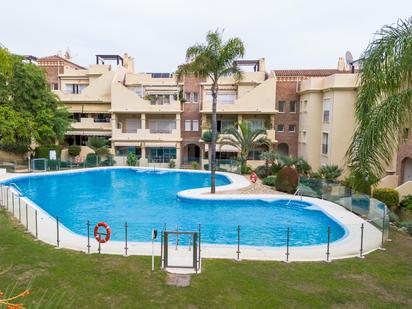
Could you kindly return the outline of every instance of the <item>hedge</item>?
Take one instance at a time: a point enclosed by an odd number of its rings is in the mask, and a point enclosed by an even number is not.
[[[387,188],[378,188],[373,191],[373,198],[375,198],[382,202],[388,207],[393,210],[397,210],[395,209],[398,208],[399,204],[399,192],[393,189]]]
[[[54,150],[56,151],[57,159],[60,159],[61,155],[62,147],[59,145],[50,145],[48,146],[39,146],[35,148],[35,153],[34,157],[37,158],[44,158],[49,159],[49,152],[50,150]]]
[[[9,152],[17,154],[23,154],[27,153],[30,149],[30,147],[24,144],[0,144],[0,150],[2,150],[6,152]]]

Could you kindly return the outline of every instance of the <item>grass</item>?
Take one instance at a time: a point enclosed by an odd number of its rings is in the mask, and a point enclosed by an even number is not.
[[[0,291],[14,288],[13,294],[20,293],[30,285],[31,294],[23,299],[27,306],[35,307],[41,297],[53,303],[50,308],[233,308],[412,308],[412,240],[408,235],[394,231],[391,234],[392,242],[387,242],[387,251],[378,251],[369,255],[363,260],[355,258],[327,263],[302,263],[262,262],[222,260],[203,260],[203,273],[192,277],[191,287],[183,288],[171,287],[166,285],[167,274],[159,269],[152,274],[150,257],[129,257],[102,255],[90,255],[63,249],[58,249],[34,240],[4,210],[0,210]],[[45,304],[39,308],[47,308]]]

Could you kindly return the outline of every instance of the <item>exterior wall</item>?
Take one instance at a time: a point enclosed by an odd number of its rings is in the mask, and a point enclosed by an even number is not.
[[[326,77],[312,78],[301,82],[300,89],[301,98],[300,125],[299,155],[306,159],[313,169],[317,170],[321,165],[332,164],[345,168],[345,155],[351,141],[356,125],[354,111],[358,78],[358,74],[336,74]],[[322,137],[323,133],[328,133],[328,154],[322,154]],[[324,121],[323,116],[324,104],[327,100],[331,107],[328,123]],[[306,132],[306,141],[303,140],[304,132]]]
[[[401,144],[397,153],[396,158],[396,173],[399,177],[398,184],[399,185],[403,184],[404,180],[404,176],[405,162],[408,159],[412,159],[412,138],[410,132],[408,138],[408,139]]]
[[[298,156],[298,146],[299,124],[299,96],[297,92],[297,81],[286,81],[278,80],[276,83],[276,103],[278,104],[279,101],[285,101],[285,109],[284,113],[280,113],[280,112],[276,114],[274,126],[275,131],[279,123],[284,125],[284,132],[276,132],[277,145],[284,143],[288,145],[289,155],[294,156],[294,157]],[[292,113],[290,110],[290,102],[296,101],[296,112]],[[289,132],[288,128],[290,124],[296,126],[295,132]]]
[[[317,170],[320,166],[321,136],[321,128],[322,106],[323,98],[322,93],[318,92],[302,94],[300,98],[299,129],[298,156],[303,157],[311,165],[313,170]],[[306,132],[306,138],[302,137],[304,136],[303,132]]]

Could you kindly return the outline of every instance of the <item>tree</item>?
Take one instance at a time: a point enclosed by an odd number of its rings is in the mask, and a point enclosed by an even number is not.
[[[218,88],[219,78],[227,76],[234,76],[235,80],[240,80],[242,77],[242,73],[236,64],[235,60],[243,57],[245,52],[244,43],[238,38],[232,38],[223,43],[222,33],[217,30],[207,34],[206,39],[206,44],[196,44],[188,48],[186,54],[186,63],[180,66],[176,73],[177,80],[182,80],[183,76],[191,74],[203,78],[210,78],[212,84],[211,88],[212,100],[212,136],[209,150],[211,154],[209,163],[211,168],[211,193],[215,193],[216,152],[217,128],[216,112],[217,106]]]
[[[99,158],[101,156],[109,154],[109,149],[107,145],[107,139],[103,137],[97,137],[93,136],[88,138],[87,145],[88,146],[93,149],[97,156],[98,154]]]
[[[386,166],[392,160],[393,154],[402,139],[402,134],[404,130],[410,127],[412,120],[412,18],[405,20],[399,20],[397,24],[389,26],[385,26],[376,34],[376,38],[371,42],[361,58],[360,85],[355,110],[357,125],[351,144],[347,152],[347,160],[351,170],[351,177],[356,180],[353,184],[355,188],[364,191],[365,186],[375,183],[382,175]]]
[[[320,178],[331,181],[331,180],[335,180],[341,176],[342,174],[342,169],[337,165],[325,165],[320,167],[317,173],[318,174]]]
[[[223,145],[229,145],[234,147],[238,150],[240,154],[241,166],[241,170],[244,170],[247,165],[247,159],[250,151],[264,145],[269,146],[270,142],[267,137],[265,129],[252,129],[249,124],[245,122],[237,123],[237,126],[231,126],[225,129],[224,134],[219,140],[219,143]]]
[[[62,141],[65,133],[70,126],[70,114],[59,99],[50,89],[48,85],[43,71],[37,66],[31,63],[25,63],[21,57],[10,54],[6,49],[0,49],[0,144],[12,144],[30,145],[33,140],[42,145],[54,144],[56,140]]]

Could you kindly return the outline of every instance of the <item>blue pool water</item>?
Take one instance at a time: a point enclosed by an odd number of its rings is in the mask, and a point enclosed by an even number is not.
[[[112,228],[112,240],[124,240],[124,222],[128,223],[128,241],[150,241],[151,230],[155,228],[162,230],[165,224],[170,231],[178,226],[179,230],[197,230],[199,222],[202,227],[202,242],[213,244],[237,244],[237,225],[241,227],[241,244],[259,246],[285,246],[287,227],[291,228],[290,245],[297,246],[327,243],[327,228],[331,226],[331,241],[339,240],[346,233],[342,226],[309,203],[297,201],[287,205],[287,200],[266,201],[262,200],[178,200],[176,193],[183,190],[210,186],[210,175],[206,173],[125,169],[106,169],[74,173],[41,175],[30,176],[10,181],[16,183],[25,195],[54,217],[58,216],[62,224],[74,232],[87,236],[87,219],[93,225],[100,221],[106,221]],[[217,175],[217,185],[230,184],[229,179],[222,175]]]

